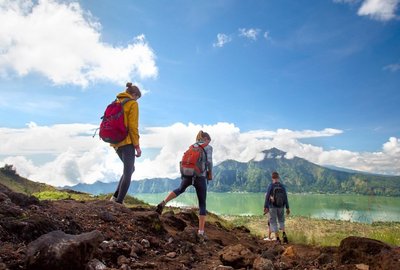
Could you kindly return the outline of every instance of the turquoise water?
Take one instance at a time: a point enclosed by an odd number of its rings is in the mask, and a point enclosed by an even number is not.
[[[313,218],[317,218],[337,220],[343,220],[355,222],[370,223],[380,221],[391,221],[400,222],[400,197],[365,196],[361,195],[332,195],[310,194],[289,194],[289,202],[292,216],[304,216]],[[219,193],[209,192],[207,195],[207,210],[220,215],[262,215],[263,211],[264,197],[264,193]],[[196,193],[186,192],[167,205],[185,207],[197,207],[198,203]],[[159,193],[157,194],[131,194],[134,196],[150,204],[155,205],[165,198],[168,193]]]

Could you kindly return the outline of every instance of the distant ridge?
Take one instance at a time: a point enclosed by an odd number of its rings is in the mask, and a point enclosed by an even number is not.
[[[299,157],[286,158],[286,152],[280,150],[276,148],[263,151],[264,157],[261,161],[252,160],[246,163],[232,160],[227,160],[214,167],[213,175],[214,179],[209,182],[208,190],[218,192],[265,192],[268,185],[271,181],[270,176],[273,171],[277,171],[281,174],[282,181],[291,193],[302,193],[306,192],[317,193],[335,193],[339,194],[347,193],[369,195],[400,196],[400,176],[389,176],[358,172],[351,172],[329,168],[317,165]],[[157,178],[137,181],[132,181],[129,192],[133,194],[138,193],[154,193],[167,192],[179,186],[180,179]],[[107,183],[97,182],[93,184],[79,184],[68,188],[75,190],[95,194],[115,192],[116,183]]]
[[[356,170],[340,167],[339,167],[332,165],[324,165],[323,167],[334,170],[339,171],[347,172],[352,173],[366,174],[371,175],[379,175],[377,176],[381,175],[381,174],[366,172]]]
[[[273,171],[277,171],[281,174],[282,181],[288,188],[290,192],[299,193],[307,192],[318,193],[351,193],[369,195],[377,195],[400,196],[400,176],[392,176],[376,175],[358,172],[354,173],[330,169],[310,162],[297,156],[290,159],[285,158],[287,153],[276,148],[263,151],[264,155],[264,159],[260,161],[256,161],[252,160],[246,163],[237,162],[232,160],[223,162],[214,169],[215,181],[212,182],[211,187],[214,191],[236,191],[259,192],[265,192],[267,186],[271,181],[270,176]]]

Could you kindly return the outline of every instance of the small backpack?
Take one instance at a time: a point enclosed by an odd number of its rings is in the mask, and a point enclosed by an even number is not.
[[[184,152],[182,159],[180,163],[180,171],[182,176],[188,177],[201,176],[202,174],[206,169],[207,155],[205,149],[204,151],[204,146],[197,143],[196,143],[192,145],[191,145],[188,150]]]
[[[127,98],[120,102],[117,100],[113,101],[112,103],[108,105],[105,111],[103,116],[101,117],[102,121],[100,127],[99,135],[102,140],[108,143],[116,144],[122,141],[126,138],[128,134],[128,130],[124,123],[124,115],[123,106],[129,101],[134,99]]]
[[[285,202],[285,191],[283,187],[279,184],[275,185],[274,186],[272,192],[273,201],[273,205],[276,207],[283,207]]]

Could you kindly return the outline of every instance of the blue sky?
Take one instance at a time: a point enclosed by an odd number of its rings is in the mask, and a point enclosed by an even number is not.
[[[400,41],[399,0],[217,1],[90,1],[14,1],[2,0],[0,4],[0,119],[0,164],[14,164],[20,174],[33,180],[58,185],[98,181],[116,181],[119,177],[121,165],[115,154],[106,144],[91,136],[98,125],[105,107],[129,80],[138,84],[144,94],[140,101],[140,127],[143,156],[137,160],[134,179],[178,176],[177,165],[182,153],[200,129],[208,131],[213,139],[216,164],[229,158],[241,161],[261,159],[263,150],[276,147],[288,153],[286,157],[300,156],[320,165],[329,165],[376,173],[400,175]]]

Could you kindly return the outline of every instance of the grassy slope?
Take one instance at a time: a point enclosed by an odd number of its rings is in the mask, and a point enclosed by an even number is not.
[[[56,189],[55,187],[41,183],[36,183],[38,182],[31,181],[16,174],[5,173],[1,171],[0,172],[0,184],[2,184],[12,190],[16,192],[22,193],[28,195],[32,195],[33,193],[45,191],[55,191]]]
[[[96,196],[91,195],[91,194],[72,191],[42,191],[44,192],[33,193],[32,195],[36,197],[41,200],[62,200],[71,199],[80,201],[95,200],[108,200],[111,196],[111,194],[103,194]],[[128,206],[132,205],[141,205],[147,207],[149,207],[149,205],[143,201],[129,195],[127,195],[124,200],[124,204]]]
[[[370,224],[357,223],[346,221],[324,220],[313,219],[305,217],[288,217],[286,220],[286,231],[291,242],[322,246],[339,246],[341,240],[349,236],[355,236],[371,238],[385,242],[393,245],[400,246],[400,222],[382,222]],[[260,237],[265,237],[267,234],[267,221],[265,217],[255,216],[225,216],[226,219],[237,225],[244,225],[250,229],[251,233]]]
[[[107,199],[111,197],[111,194],[105,194],[97,196],[94,196],[90,194],[71,190],[59,190],[52,186],[41,183],[38,183],[19,176],[20,175],[9,173],[5,173],[0,170],[0,184],[2,184],[10,189],[15,192],[22,193],[28,195],[32,195],[42,200],[59,200],[66,199],[83,200]],[[139,204],[146,206],[148,204],[138,199],[128,195],[126,197],[124,202],[128,205],[132,205]]]

